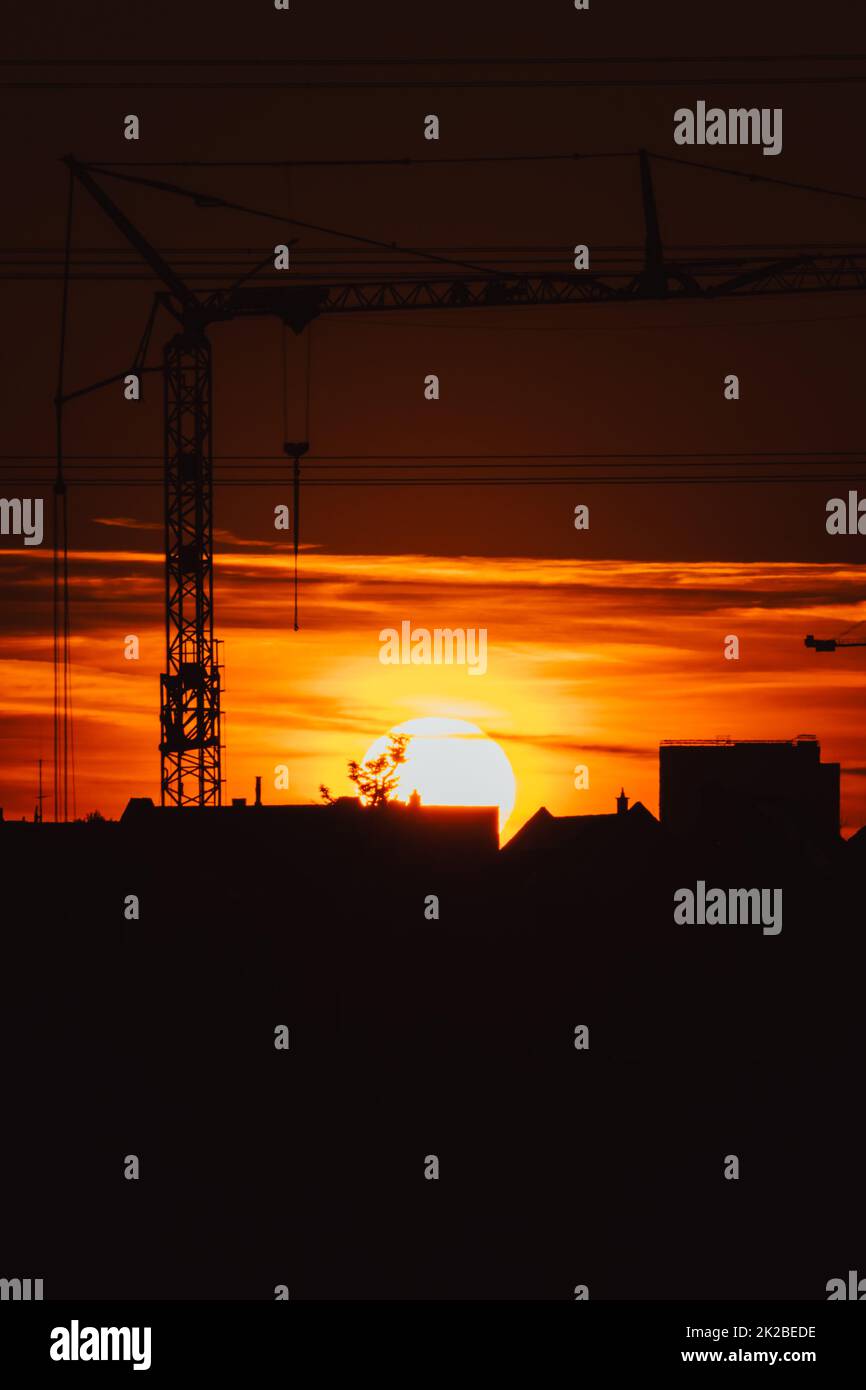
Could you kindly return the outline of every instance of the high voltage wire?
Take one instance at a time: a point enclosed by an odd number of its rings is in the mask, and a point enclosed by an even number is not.
[[[734,247],[726,254],[704,255],[680,256],[677,263],[709,273],[722,273],[740,268],[771,270],[779,259],[811,259],[828,262],[835,266],[842,260],[866,255],[866,245],[849,243],[843,251],[817,253],[817,248],[805,245],[800,249],[766,251],[761,254],[737,255]],[[385,268],[392,270],[399,278],[426,281],[431,276],[420,271],[415,261],[399,259],[400,251],[383,258],[365,259],[361,264],[349,262],[342,251],[306,253],[300,275],[293,276],[295,283],[313,275],[349,275],[354,279],[375,282],[382,277],[378,272]],[[552,248],[555,254],[540,252],[493,252],[484,258],[497,264],[483,268],[485,273],[434,279],[527,278],[542,267],[559,266],[561,274],[573,275],[571,247]],[[200,276],[214,277],[241,267],[259,264],[263,247],[258,247],[251,255],[227,254],[207,260],[201,255],[175,256],[172,263]],[[82,272],[129,275],[137,268],[134,258],[101,258],[73,260],[73,265]],[[640,253],[635,250],[620,254],[609,254],[595,261],[595,274],[624,275],[642,267]],[[51,271],[63,263],[52,254],[30,259],[11,256],[0,260],[0,266],[11,269]],[[301,258],[302,248],[294,247],[296,268]],[[509,272],[511,263],[521,264],[520,272]],[[412,250],[401,254],[409,256],[418,254]],[[279,278],[273,271],[271,277],[275,283]],[[201,266],[197,273],[189,268]]]
[[[77,283],[95,285],[133,284],[152,285],[158,277],[149,273],[136,274],[131,272],[113,273],[107,271],[73,272],[69,277]],[[375,286],[380,283],[381,275],[371,275],[365,278],[355,275],[350,277],[347,271],[338,276],[324,271],[296,280],[297,287],[346,288],[347,277],[351,279],[352,284],[361,287]],[[47,271],[22,271],[4,272],[0,269],[0,280],[13,284],[28,284],[53,283],[63,278],[61,274]],[[198,272],[189,272],[184,275],[186,282],[193,283],[202,291],[217,293],[222,287],[213,285],[213,276]],[[503,271],[509,279],[532,279],[550,272],[537,265]],[[607,269],[595,271],[596,276],[602,278],[630,278],[630,271]],[[403,283],[426,283],[426,278],[404,274],[389,277],[398,279]],[[475,306],[476,313],[494,309],[508,309],[512,305],[479,304]],[[815,285],[811,292],[814,295],[839,292],[830,286]],[[563,306],[540,303],[525,306],[540,309]],[[278,281],[259,276],[256,283],[272,285]],[[256,267],[252,267],[240,279],[247,280],[253,276]],[[866,286],[848,286],[849,292],[861,292]],[[610,301],[605,307],[615,307],[615,301]],[[569,327],[566,331],[586,331]],[[707,291],[706,300],[712,299],[712,295]],[[243,267],[236,267],[232,273]],[[429,305],[431,310],[437,306]]]
[[[558,256],[494,255],[485,258],[489,263],[467,276],[466,263],[405,248],[392,256],[355,266],[337,256],[296,261],[295,288],[312,287],[376,286],[384,279],[419,286],[455,279],[495,283],[501,280],[532,280],[541,277],[574,278],[568,251]],[[866,248],[856,247],[833,254],[802,252],[738,256],[734,255],[679,258],[679,266],[706,277],[729,278],[736,270],[773,273],[780,260],[788,262],[781,269],[790,270],[792,261],[810,260],[815,271],[830,274],[852,273],[861,267],[844,264],[866,256]],[[199,259],[178,258],[173,263],[183,270],[185,280],[194,280],[215,293],[226,290],[218,281],[244,271],[243,280],[257,273],[259,284],[285,284],[271,266],[272,248],[262,261],[227,257],[206,262]],[[161,279],[155,270],[130,262],[106,260],[79,260],[70,272],[73,279],[90,283],[152,283]],[[49,282],[64,278],[59,260],[22,260],[0,258],[0,278],[12,282]],[[595,262],[594,278],[630,281],[642,266],[636,254],[625,256],[609,256]],[[430,275],[420,270],[415,260],[399,260],[399,255],[418,256],[463,270],[457,276]],[[510,309],[512,304],[478,304],[476,308]],[[524,307],[545,308],[561,306],[541,301]],[[830,292],[833,287],[816,284],[813,293]],[[713,287],[706,286],[707,299]]]
[[[397,255],[352,266],[336,255],[305,259],[302,275],[294,279],[303,282],[313,277],[347,275],[364,283],[377,282],[383,269],[393,270],[400,279],[426,280],[431,277],[419,273],[415,261],[398,261]],[[573,252],[563,246],[557,255],[496,253],[485,258],[496,264],[485,267],[485,275],[502,273],[507,277],[531,277],[543,267],[559,267],[561,273],[572,273],[571,264]],[[234,258],[226,256],[203,264],[201,258],[181,257],[173,258],[174,265],[185,267],[187,275],[210,278],[262,262],[238,256]],[[76,267],[81,273],[135,279],[135,261],[77,260]],[[689,267],[721,273],[740,267],[754,267],[756,257],[731,256],[690,257],[686,263]],[[27,260],[11,258],[0,262],[0,266],[16,271],[19,278],[27,278],[24,272],[41,270],[46,278],[53,278],[51,272],[61,264],[58,260],[39,259]],[[596,260],[596,274],[629,274],[640,265],[638,252],[627,255],[605,257],[603,262]],[[859,248],[849,254],[861,256],[866,252],[866,248]],[[508,270],[512,264],[520,264],[520,272]],[[844,252],[832,257],[820,258],[837,261]],[[194,265],[203,265],[199,271],[189,270]],[[270,278],[276,283],[278,277],[273,271]]]
[[[417,462],[424,460],[451,460],[476,462],[483,459],[526,461],[531,459],[572,461],[579,460],[723,460],[727,461],[778,460],[785,462],[800,458],[807,462],[817,462],[824,458],[862,458],[864,450],[839,450],[711,451],[645,452],[612,451],[604,452],[435,453],[415,454],[307,454],[303,464],[360,461],[370,463],[394,460]],[[80,453],[64,455],[66,461],[120,461],[163,462],[163,454]],[[280,462],[286,467],[286,456],[282,454],[213,454],[214,461]],[[49,454],[2,453],[0,459],[16,462],[31,461],[51,462],[54,456]]]
[[[712,484],[822,484],[866,481],[866,474],[818,475],[817,476],[787,475],[748,476],[732,475],[686,477],[665,475],[624,477],[596,476],[581,474],[570,477],[543,478],[535,477],[471,478],[367,478],[305,479],[303,487],[387,487],[396,488],[416,486],[431,487],[566,486],[576,484],[614,486],[628,484],[647,486],[681,484],[686,486]],[[71,480],[70,487],[164,487],[162,478],[138,479],[85,479]],[[214,487],[274,487],[286,485],[287,479],[265,478],[243,478],[239,479],[214,479]],[[37,486],[45,483],[45,479],[15,478],[4,481]]]
[[[342,288],[351,285],[366,287],[379,285],[383,278],[405,284],[422,285],[447,278],[420,274],[414,262],[383,261],[360,268],[323,263],[323,268],[315,270],[310,262],[294,280],[294,287]],[[508,280],[531,280],[543,276],[572,276],[567,257],[557,258],[535,258],[531,261],[516,257],[498,260],[484,268],[484,274],[471,277],[483,282],[504,278]],[[130,266],[82,262],[70,275],[75,281],[92,284],[153,284],[160,276],[145,268],[138,272]],[[202,291],[218,292],[226,287],[215,284],[215,279],[235,276],[242,270],[246,279],[272,261],[272,250],[264,262],[227,261],[197,270],[188,269],[191,262],[174,262],[183,271],[185,281],[195,281]],[[63,278],[61,266],[50,263],[0,262],[0,278],[11,283],[52,283]],[[704,260],[695,258],[683,263],[694,272],[725,279],[738,269],[772,272],[774,263],[745,258]],[[597,279],[630,280],[639,269],[637,261],[619,258],[596,264],[594,274]],[[276,272],[256,277],[259,284],[282,284]],[[474,308],[507,310],[515,305],[479,304]],[[831,286],[816,284],[814,294],[834,292]],[[542,309],[563,306],[541,302],[524,307]],[[832,266],[824,270],[841,272],[846,267]],[[863,257],[866,251],[851,253]],[[606,307],[615,307],[612,300]]]
[[[580,482],[614,483],[695,482],[849,482],[861,480],[861,472],[829,472],[830,468],[863,469],[862,455],[851,451],[830,451],[825,455],[788,452],[765,454],[758,451],[750,455],[717,453],[671,454],[578,455],[558,454],[398,456],[400,461],[391,463],[386,455],[333,455],[326,459],[306,458],[305,467],[338,469],[347,476],[325,478],[305,473],[305,486],[375,486],[553,485]],[[90,486],[163,486],[162,465],[154,456],[131,456],[138,473],[67,479],[70,484]],[[289,475],[285,459],[278,456],[225,455],[224,461],[246,461],[274,468],[269,477],[213,475],[214,486],[285,486]],[[604,467],[604,474],[545,475],[540,467],[519,478],[505,472],[493,477],[493,469],[513,469],[529,461],[573,463],[582,457]],[[728,470],[759,467],[789,470],[764,476],[730,471],[715,475],[700,471],[714,464]],[[13,479],[6,475],[3,481],[47,486],[51,480],[48,475]],[[662,463],[687,472],[668,476],[657,472]],[[489,470],[484,476],[473,476],[457,471],[466,467]],[[815,467],[825,465],[817,477],[790,470]],[[27,456],[18,456],[15,461],[0,464],[5,470],[27,460]],[[391,477],[360,476],[375,472],[391,471]],[[639,470],[628,477],[608,470]],[[99,456],[79,456],[91,464],[99,462]],[[120,462],[124,456],[104,456],[112,463]],[[426,476],[416,476],[421,469],[429,470]],[[150,476],[140,475],[143,468]]]
[[[668,251],[714,253],[688,258],[691,263],[699,258],[701,264],[735,264],[747,258],[735,253],[746,252],[780,253],[791,252],[809,253],[821,250],[828,254],[861,253],[866,249],[864,241],[849,240],[838,242],[801,241],[797,242],[690,244],[667,244]],[[417,247],[406,253],[428,252],[477,251],[493,257],[543,257],[547,263],[555,256],[569,255],[572,249],[564,242],[534,246]],[[345,247],[296,245],[295,258],[302,257],[314,264],[338,264],[356,256],[364,257],[364,264],[392,264],[396,256],[373,260],[385,248],[360,246]],[[233,263],[261,254],[262,245],[251,247],[187,247],[176,250],[161,248],[177,263],[196,263],[204,257],[212,257],[216,264],[207,266],[208,274],[227,262]],[[7,264],[50,265],[60,263],[63,255],[61,248],[48,247],[0,248],[0,257],[8,257]],[[103,265],[114,269],[136,264],[136,257],[126,250],[94,249],[79,249],[77,264],[91,268]],[[643,247],[634,245],[593,243],[593,250],[625,264],[642,259]]]
[[[392,258],[364,262],[362,266],[349,267],[338,256],[309,259],[305,262],[303,280],[315,276],[349,274],[365,283],[381,278],[378,272],[386,268],[393,268],[401,279],[419,278],[416,263]],[[522,277],[532,277],[534,270],[550,266],[564,268],[570,266],[570,253],[563,247],[558,255],[495,254],[485,258],[497,263],[509,276],[508,265],[520,263]],[[201,258],[173,257],[173,265],[184,267],[187,275],[213,278],[222,271],[230,272],[259,262],[239,256],[235,258],[227,257],[205,264],[201,270],[193,271],[189,267],[202,264]],[[111,275],[115,278],[133,278],[134,262],[106,260],[78,260],[77,269],[84,273]],[[752,257],[690,257],[687,264],[711,272],[714,268],[720,272],[755,264]],[[62,263],[58,260],[48,259],[28,260],[11,258],[0,263],[5,268],[16,269],[22,279],[27,270],[50,272]],[[626,273],[639,265],[637,252],[627,256],[610,256],[601,263],[596,260],[597,274],[610,273]],[[866,248],[858,248],[852,255],[866,255]]]
[[[569,57],[560,56],[476,57],[463,55],[447,57],[306,57],[250,58],[235,56],[228,58],[103,58],[71,57],[53,59],[20,57],[0,59],[0,67],[150,67],[297,66],[342,67],[460,65],[556,66],[569,65],[621,65],[677,64],[692,62],[732,63],[831,62],[866,61],[866,53],[841,53],[819,54],[811,52],[799,54],[733,55],[593,56]]]
[[[787,76],[741,74],[735,77],[696,74],[688,77],[648,78],[445,79],[432,77],[427,79],[327,79],[316,81],[242,81],[234,80],[173,82],[164,80],[93,81],[63,80],[0,80],[0,88],[11,90],[82,90],[127,91],[143,90],[212,91],[241,90],[247,91],[420,90],[552,90],[740,87],[759,85],[765,88],[795,86],[828,87],[865,84],[866,74],[807,75]]]
[[[322,159],[258,160],[175,160],[170,161],[130,160],[89,161],[90,168],[105,169],[124,167],[161,168],[268,168],[405,166],[428,167],[474,164],[529,162],[570,162],[593,159],[635,158],[637,151],[619,152],[566,152],[560,153],[462,156]]]
[[[852,241],[825,242],[814,240],[792,242],[734,243],[678,243],[665,240],[666,250],[741,251],[813,250],[866,250],[866,242]],[[565,244],[547,242],[535,244],[511,243],[450,245],[425,245],[416,249],[439,252],[530,253],[560,251]],[[262,247],[227,246],[161,246],[162,253],[182,256],[219,255],[257,255]],[[0,255],[63,255],[63,246],[41,246],[31,245],[0,247]],[[103,256],[107,258],[127,257],[134,262],[136,254],[126,247],[81,247],[76,248],[80,255]],[[641,243],[592,243],[596,251],[643,253],[645,245]],[[296,247],[296,255],[337,254],[334,247],[309,245]],[[370,256],[376,254],[377,247],[349,246],[340,250],[340,256]]]

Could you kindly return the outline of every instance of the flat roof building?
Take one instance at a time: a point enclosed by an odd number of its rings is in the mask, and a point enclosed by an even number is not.
[[[663,828],[674,833],[714,839],[738,839],[760,835],[770,838],[801,839],[817,842],[838,839],[840,816],[840,764],[821,762],[819,742],[813,735],[802,735],[790,740],[665,740],[660,747],[660,817]]]

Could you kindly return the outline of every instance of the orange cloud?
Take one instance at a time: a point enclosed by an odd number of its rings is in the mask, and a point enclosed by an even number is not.
[[[859,618],[862,572],[855,566],[808,564],[678,564],[414,555],[337,555],[308,550],[302,559],[301,632],[292,632],[291,557],[287,550],[223,549],[216,562],[217,631],[226,640],[226,795],[251,795],[254,775],[263,774],[266,799],[315,800],[320,782],[348,791],[344,765],[391,725],[416,717],[442,714],[475,722],[501,742],[515,769],[519,798],[507,832],[511,833],[542,803],[560,814],[610,810],[619,786],[657,810],[657,745],[663,737],[789,737],[806,731],[819,734],[826,757],[842,761],[845,823],[849,830],[866,819],[861,723],[863,653],[817,656],[802,645],[806,631],[835,633]],[[131,794],[157,794],[159,674],[163,667],[162,558],[156,551],[82,551],[71,557],[77,805],[117,815]],[[37,756],[48,757],[51,744],[50,565],[18,552],[5,552],[0,570],[5,612],[11,612],[8,581],[15,580],[16,604],[0,663],[0,731],[5,814],[32,814]],[[488,671],[478,679],[456,666],[382,666],[378,632],[405,619],[417,626],[488,628]],[[134,631],[141,639],[141,661],[123,660],[123,637]],[[278,762],[290,767],[289,793],[270,790]],[[740,661],[724,660],[724,638],[733,633],[740,638]],[[576,764],[589,766],[589,790],[574,790]]]

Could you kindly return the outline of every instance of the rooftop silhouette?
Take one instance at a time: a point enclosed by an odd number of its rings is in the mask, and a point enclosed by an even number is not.
[[[767,836],[825,843],[838,839],[840,820],[840,764],[821,762],[820,745],[813,735],[802,735],[791,740],[668,740],[661,744],[659,762],[661,822],[665,829],[677,834],[713,840]]]

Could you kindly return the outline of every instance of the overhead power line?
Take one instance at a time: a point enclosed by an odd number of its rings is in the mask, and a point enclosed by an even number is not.
[[[113,58],[65,57],[61,58],[23,57],[0,59],[0,67],[209,67],[376,67],[505,65],[510,66],[577,66],[681,64],[691,62],[707,62],[721,65],[739,63],[805,63],[866,61],[866,53],[838,53],[820,54],[809,52],[796,54],[728,55],[633,55],[565,57],[561,55],[504,57],[500,56],[380,57],[242,57],[237,55],[226,58],[181,57]]]
[[[505,78],[460,79],[439,77],[392,79],[373,77],[364,79],[274,80],[215,80],[211,81],[123,80],[119,81],[65,80],[1,80],[0,87],[9,90],[78,90],[127,91],[141,90],[214,91],[237,90],[251,91],[418,90],[536,90],[713,88],[759,86],[764,89],[776,87],[831,87],[866,84],[866,74],[786,75],[748,73],[730,77],[701,72],[677,77],[549,78],[527,79]]]
[[[416,463],[420,461],[462,461],[494,460],[498,461],[557,460],[567,461],[662,460],[712,460],[741,462],[778,460],[785,462],[801,459],[810,464],[826,459],[864,459],[866,451],[862,450],[830,450],[676,451],[543,452],[399,453],[338,454],[305,454],[304,464],[361,461],[369,464],[392,460]],[[133,461],[152,463],[163,466],[163,454],[66,453],[66,462]],[[286,454],[213,454],[214,462],[232,461],[273,462],[286,466]],[[51,462],[55,456],[49,454],[2,453],[0,460],[18,462],[40,461]]]
[[[416,486],[432,487],[545,486],[597,485],[612,486],[630,484],[646,486],[665,485],[744,484],[816,484],[866,482],[866,471],[854,474],[806,476],[797,474],[689,476],[653,475],[618,476],[578,474],[572,477],[489,477],[469,477],[435,478],[431,477],[341,478],[310,478],[304,480],[304,487],[383,487],[398,488]],[[147,478],[82,478],[74,480],[75,486],[151,487],[160,489],[165,485],[160,477]],[[214,487],[264,487],[273,488],[286,485],[286,479],[249,477],[215,479]],[[40,486],[40,480],[29,478],[8,478],[3,481],[23,485]]]
[[[544,162],[572,162],[586,160],[615,159],[636,157],[637,151],[573,152],[526,154],[416,157],[321,159],[262,160],[178,160],[164,161],[142,160],[126,160],[88,161],[91,168],[101,170],[126,167],[153,168],[267,168],[272,169],[391,166],[402,167],[410,166],[424,168],[474,164],[498,164]]]
[[[665,241],[666,251],[749,251],[866,250],[866,242],[848,239],[840,241],[776,241],[764,242],[710,243]],[[546,242],[537,244],[523,243],[425,245],[416,249],[441,253],[468,252],[491,254],[539,253],[561,251],[565,243]],[[186,256],[198,258],[203,255],[258,255],[262,246],[212,246],[160,246],[162,254],[180,257]],[[351,246],[340,249],[339,254],[334,247],[312,244],[297,247],[296,255],[333,254],[368,257],[377,254],[377,249],[364,246]],[[113,260],[127,260],[132,263],[139,259],[126,246],[93,247],[81,246],[73,250],[73,255],[101,256]],[[39,246],[31,245],[0,247],[0,255],[64,256],[63,246]],[[606,252],[626,252],[643,255],[644,243],[613,243],[593,242],[593,249]]]

